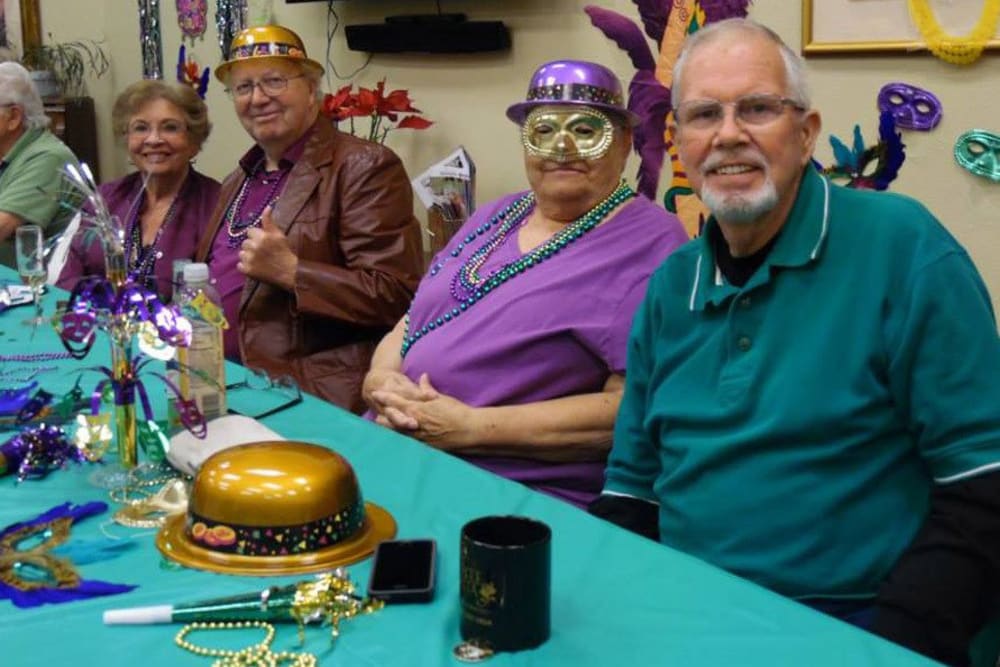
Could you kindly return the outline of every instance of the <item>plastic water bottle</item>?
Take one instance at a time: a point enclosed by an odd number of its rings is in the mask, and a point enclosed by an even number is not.
[[[225,321],[222,312],[221,299],[216,289],[210,284],[208,266],[203,263],[189,263],[183,267],[183,282],[176,300],[193,327],[190,347],[177,347],[177,367],[178,387],[184,399],[194,401],[207,422],[227,413],[226,400],[224,354],[222,325]],[[175,402],[170,400],[168,420],[170,431],[174,432],[182,427]]]

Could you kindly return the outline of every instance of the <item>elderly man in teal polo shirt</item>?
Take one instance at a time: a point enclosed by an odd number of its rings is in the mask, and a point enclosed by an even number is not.
[[[634,318],[624,390],[603,494],[591,511],[634,528],[645,516],[662,542],[940,660],[966,665],[970,639],[992,614],[1000,567],[1000,346],[989,296],[967,253],[921,204],[904,196],[835,187],[810,164],[821,118],[810,106],[801,60],[772,31],[745,19],[717,23],[688,38],[674,71],[675,143],[694,187],[712,212],[701,237],[675,252],[652,277],[645,301]]]
[[[74,212],[71,207],[60,206],[59,196],[63,167],[67,162],[77,163],[71,150],[46,129],[49,123],[42,101],[27,71],[15,62],[0,63],[0,263],[13,267],[15,263],[14,232],[21,224],[30,223],[42,226],[45,237],[50,238],[63,232]]]

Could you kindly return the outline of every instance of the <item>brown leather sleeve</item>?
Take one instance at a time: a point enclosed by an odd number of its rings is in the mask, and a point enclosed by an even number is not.
[[[344,267],[300,259],[296,277],[295,297],[299,311],[368,326],[391,326],[406,312],[423,270],[422,248],[419,224],[413,214],[413,198],[409,179],[398,157],[383,147],[354,152],[348,157],[341,169],[336,205],[339,212],[339,233],[335,238],[345,259]]]

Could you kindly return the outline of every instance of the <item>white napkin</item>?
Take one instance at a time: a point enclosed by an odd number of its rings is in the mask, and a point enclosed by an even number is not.
[[[166,455],[167,460],[176,468],[186,474],[194,476],[205,460],[214,453],[238,445],[264,441],[282,441],[287,440],[255,419],[240,415],[228,415],[210,421],[207,425],[207,433],[204,439],[198,438],[186,430],[174,435],[170,440],[170,448]]]

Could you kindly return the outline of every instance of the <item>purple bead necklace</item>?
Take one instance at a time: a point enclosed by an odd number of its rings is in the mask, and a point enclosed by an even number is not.
[[[7,364],[11,363],[24,364],[28,366],[6,366],[0,370],[0,383],[22,383],[29,382],[41,373],[57,370],[57,366],[32,366],[32,364],[42,364],[53,361],[70,359],[71,355],[66,352],[54,352],[52,353],[16,354],[8,355],[0,355],[0,363]]]
[[[175,195],[160,225],[152,242],[149,246],[144,246],[142,242],[141,215],[142,197],[138,199],[130,218],[130,226],[125,249],[126,263],[130,275],[137,282],[143,282],[145,278],[152,275],[156,260],[164,254],[156,248],[164,230],[174,218],[180,201],[192,179],[187,177],[181,187]]]
[[[258,210],[244,215],[242,211],[247,195],[248,189],[252,176],[245,178],[236,197],[231,205],[227,210],[225,218],[228,237],[227,246],[231,249],[238,249],[247,237],[250,228],[259,226],[265,208],[275,205],[280,197],[279,191],[285,180],[283,173],[274,177],[273,184],[269,178],[264,178],[262,183],[271,187]],[[259,169],[263,169],[263,160],[254,169],[251,173],[256,174]]]
[[[0,362],[36,363],[70,359],[73,356],[67,352],[47,352],[43,353],[19,354],[5,355],[7,354],[0,354]]]

